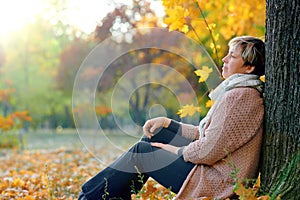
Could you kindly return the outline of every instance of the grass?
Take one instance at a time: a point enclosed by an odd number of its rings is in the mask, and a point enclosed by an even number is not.
[[[32,131],[24,134],[25,145],[25,149],[29,150],[40,149],[57,149],[61,148],[70,149],[78,149],[88,147],[99,149],[104,148],[111,148],[108,146],[113,146],[120,149],[125,150],[139,139],[140,136],[135,137],[120,133],[114,130],[108,130],[103,133],[96,133],[92,131],[81,131],[80,134],[75,130],[64,130],[58,132],[54,130],[44,130]]]

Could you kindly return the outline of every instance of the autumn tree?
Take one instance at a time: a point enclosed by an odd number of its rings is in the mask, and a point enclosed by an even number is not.
[[[299,147],[300,141],[300,69],[300,58],[299,54],[300,46],[300,33],[299,29],[300,25],[300,5],[298,0],[268,0],[267,5],[266,36],[266,67],[265,110],[266,115],[265,120],[266,127],[265,136],[263,144],[262,169],[262,182],[264,191],[273,194],[273,198],[280,195],[282,199],[300,199],[300,151]]]
[[[163,4],[165,8],[166,15],[165,22],[169,27],[170,30],[177,30],[196,40],[204,45],[219,67],[222,63],[221,59],[227,49],[227,42],[233,37],[237,35],[244,35],[246,34],[260,37],[264,35],[265,9],[265,2],[258,0],[247,1],[225,0],[218,0],[214,1],[206,0],[185,0],[181,1],[169,0],[163,0]]]
[[[58,68],[57,74],[55,76],[56,84],[56,88],[60,89],[60,90],[64,91],[64,93],[70,94],[72,91],[74,81],[77,71],[79,68],[84,59],[92,49],[91,44],[87,43],[89,42],[79,37],[78,38],[74,38],[74,40],[68,45],[63,49],[60,55],[60,62]]]
[[[148,28],[154,27],[161,27],[162,25],[155,13],[150,7],[149,1],[139,1],[133,0],[131,5],[124,5],[116,6],[115,10],[108,14],[97,27],[95,31],[95,38],[99,43],[108,38],[112,37],[116,44],[123,45],[129,44],[133,41],[137,44],[142,44],[146,42],[140,39],[144,38],[142,30],[146,27],[150,32],[149,35],[159,43],[163,43],[170,46],[178,46],[176,39],[171,41],[167,36],[168,29],[163,32]],[[105,90],[108,96],[108,90],[113,89],[116,82],[128,71],[144,64],[159,64],[169,66],[175,69],[186,76],[196,91],[202,92],[206,89],[200,89],[197,83],[197,79],[193,74],[194,68],[186,61],[173,53],[158,49],[150,48],[145,48],[129,52],[125,55],[121,55],[118,59],[111,63],[105,72],[105,76],[101,77],[98,89],[101,93]],[[142,125],[146,119],[147,112],[152,105],[158,102],[167,110],[169,116],[177,118],[176,112],[179,106],[176,102],[176,97],[170,93],[166,87],[159,85],[148,84],[142,87],[136,88],[132,94],[128,102],[130,106],[131,117],[137,124]],[[169,85],[180,85],[179,81],[170,75],[164,77],[162,81]],[[140,79],[150,80],[149,75],[150,67],[147,67],[144,72],[139,74]],[[137,87],[136,79],[132,78],[130,88]],[[181,95],[184,95],[184,89],[182,89]],[[136,32],[130,32],[130,30],[136,30]],[[186,103],[191,103],[187,101]]]
[[[265,91],[266,119],[265,117],[266,133],[263,142],[263,149],[261,170],[262,174],[262,191],[271,195],[271,199],[275,199],[279,194],[282,199],[299,199],[300,194],[299,191],[300,152],[299,147],[300,140],[299,133],[299,112],[299,90],[299,64],[300,60],[299,53],[299,10],[300,8],[299,1],[291,0],[280,1],[276,0],[271,0],[267,1],[266,30],[267,28],[266,38],[266,86]],[[245,35],[243,34],[258,35],[252,33],[259,32],[258,26],[264,26],[264,5],[261,1],[256,3],[245,1],[238,5],[233,1],[227,1],[226,5],[222,0],[218,1],[185,1],[180,6],[173,1],[165,0],[164,5],[169,16],[166,21],[171,29],[194,34],[200,41],[204,39],[200,33],[198,38],[194,26],[201,18],[205,21],[211,37],[214,53],[218,52],[217,39],[218,33],[227,40],[237,35]],[[225,6],[224,11],[218,10],[218,3]],[[206,9],[212,5],[216,5],[215,9]],[[214,16],[224,16],[217,21]],[[222,15],[225,13],[231,13],[228,17]],[[217,11],[218,15],[209,15]],[[228,27],[223,25],[227,23]]]
[[[37,16],[34,21],[25,25],[21,31],[12,32],[6,39],[3,44],[6,55],[6,61],[2,68],[1,81],[10,80],[11,87],[15,89],[10,105],[11,109],[16,110],[28,110],[33,119],[30,125],[39,126],[45,119],[45,117],[48,113],[48,103],[53,102],[58,95],[53,89],[52,84],[53,78],[58,61],[58,57],[60,49],[58,40],[57,42],[53,28],[48,21],[47,21],[40,16]],[[52,91],[50,95],[47,91]]]
[[[2,44],[0,42],[0,68],[3,64],[4,66],[5,60],[5,54],[4,49]]]
[[[132,35],[128,34],[128,31],[136,28],[140,28],[144,26],[147,27],[153,27],[162,26],[158,19],[155,13],[150,7],[150,2],[146,0],[139,1],[137,0],[132,0],[127,2],[127,4],[115,4],[115,8],[112,12],[108,13],[106,17],[97,25],[94,33],[96,41],[100,42],[111,36],[118,42],[127,41],[132,41]]]

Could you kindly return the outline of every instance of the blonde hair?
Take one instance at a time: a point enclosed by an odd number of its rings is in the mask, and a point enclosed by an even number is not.
[[[255,66],[255,67],[254,71],[250,74],[255,74],[259,76],[260,76],[264,75],[265,71],[265,46],[264,42],[260,39],[255,37],[249,36],[239,36],[241,37],[236,37],[231,40],[230,40],[229,44],[228,44],[230,48],[239,48],[241,51],[241,55],[245,65]]]

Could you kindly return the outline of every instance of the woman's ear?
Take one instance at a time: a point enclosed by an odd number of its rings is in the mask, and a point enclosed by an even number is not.
[[[255,68],[255,66],[249,65],[245,66],[247,69],[246,68],[246,73],[249,74],[253,72]]]

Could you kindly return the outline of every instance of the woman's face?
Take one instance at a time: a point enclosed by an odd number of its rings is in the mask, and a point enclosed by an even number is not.
[[[222,75],[225,79],[236,73],[245,74],[249,70],[247,66],[244,66],[244,62],[241,55],[241,50],[238,48],[233,48],[230,48],[229,53],[221,60],[224,62],[222,70]]]

